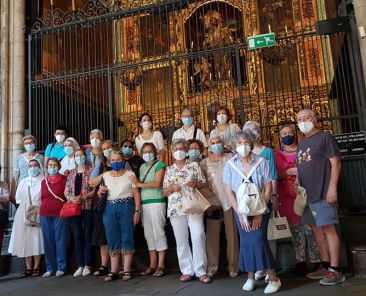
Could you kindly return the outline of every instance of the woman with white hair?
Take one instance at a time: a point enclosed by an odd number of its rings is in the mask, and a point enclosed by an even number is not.
[[[228,197],[234,210],[240,237],[240,251],[239,266],[241,270],[248,273],[248,278],[246,282],[243,286],[243,291],[252,291],[256,284],[255,273],[258,269],[268,272],[269,282],[264,291],[265,294],[276,293],[281,287],[281,283],[274,270],[274,258],[270,248],[267,236],[267,231],[271,208],[270,202],[272,189],[271,178],[268,161],[252,152],[256,138],[248,129],[237,133],[234,139],[234,148],[237,153],[225,165],[223,179]],[[238,190],[243,181],[243,176],[248,176],[251,183],[255,184],[258,188],[259,192],[263,192],[263,199],[268,206],[264,213],[260,215],[248,215],[244,216],[238,209]]]
[[[39,210],[34,212],[33,217],[29,217],[28,212],[29,208],[35,206],[40,206],[41,200],[41,181],[44,179],[43,168],[40,162],[35,159],[31,159],[28,164],[28,176],[24,178],[20,181],[16,192],[15,201],[19,206],[15,215],[11,235],[8,252],[15,256],[22,258],[25,258],[26,270],[19,277],[38,276],[40,275],[39,267],[41,256],[44,252],[44,247],[42,234],[39,222]]]
[[[194,275],[198,277],[201,283],[209,283],[213,280],[206,274],[207,265],[206,244],[206,239],[204,229],[203,214],[189,214],[185,213],[182,203],[182,199],[189,198],[195,188],[204,186],[206,181],[204,176],[197,162],[189,162],[187,158],[188,146],[186,139],[174,139],[171,144],[174,161],[173,165],[168,167],[165,174],[163,184],[163,195],[168,197],[168,208],[167,215],[170,219],[173,229],[177,247],[177,252],[180,270],[182,274],[180,278],[180,282],[187,282],[191,280]],[[191,232],[192,252],[190,247],[188,230]]]
[[[69,172],[73,169],[74,169],[76,165],[75,160],[75,151],[79,149],[80,149],[79,143],[74,139],[74,138],[70,137],[64,141],[64,151],[66,155],[61,161],[61,168],[59,172],[61,174],[68,176]]]
[[[98,129],[93,129],[90,133],[90,139],[91,149],[86,149],[87,164],[90,164],[94,166],[97,158],[102,161],[103,159],[103,153],[101,147],[102,143],[104,139],[102,131]]]

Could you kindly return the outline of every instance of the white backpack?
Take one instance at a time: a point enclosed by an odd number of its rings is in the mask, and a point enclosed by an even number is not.
[[[251,176],[255,171],[263,159],[264,158],[260,158],[251,170],[247,176],[243,175],[245,174],[239,170],[231,160],[229,163],[238,174],[243,178],[243,182],[239,186],[236,195],[238,206],[238,210],[240,214],[247,216],[255,216],[263,214],[267,210],[267,205],[264,199],[263,194],[259,189],[257,185],[253,183],[249,180]]]

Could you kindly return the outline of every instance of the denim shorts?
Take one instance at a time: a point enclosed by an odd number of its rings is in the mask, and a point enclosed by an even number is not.
[[[119,202],[115,202],[111,203],[107,202],[103,215],[103,221],[110,254],[111,256],[118,255],[122,253],[134,253],[134,227],[133,218],[135,211],[135,204],[134,199],[130,199]]]
[[[314,225],[320,227],[324,226],[337,224],[339,223],[338,216],[338,208],[337,204],[330,204],[325,200],[321,200],[314,203],[309,203],[306,207],[303,215],[301,219],[302,224],[307,225]]]

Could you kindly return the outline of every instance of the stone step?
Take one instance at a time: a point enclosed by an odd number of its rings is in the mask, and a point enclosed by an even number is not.
[[[365,277],[366,275],[366,244],[355,244],[350,247],[350,251],[352,259],[351,263],[353,268],[353,272],[355,276],[360,276]]]

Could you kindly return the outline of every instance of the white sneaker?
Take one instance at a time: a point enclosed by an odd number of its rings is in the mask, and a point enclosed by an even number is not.
[[[78,277],[82,276],[83,270],[84,268],[83,267],[79,267],[74,273],[73,275],[74,277]]]
[[[269,276],[267,273],[265,277],[265,282],[268,283],[269,283]]]
[[[279,278],[277,281],[269,281],[269,282],[264,291],[265,294],[268,294],[275,293],[279,291],[281,287],[281,282]]]
[[[250,291],[254,290],[256,281],[253,279],[248,278],[244,285],[243,285],[242,289],[245,291]]]
[[[65,272],[61,271],[57,271],[56,273],[56,277],[60,277],[59,278],[65,275]]]
[[[82,276],[85,277],[83,276],[88,276],[90,275],[92,270],[90,266],[85,266],[82,272]]]
[[[52,276],[52,272],[50,271],[45,272],[42,276],[44,278],[51,277]]]
[[[263,280],[265,278],[266,274],[267,273],[262,273],[262,271],[259,271],[255,272],[255,280],[258,281]]]

